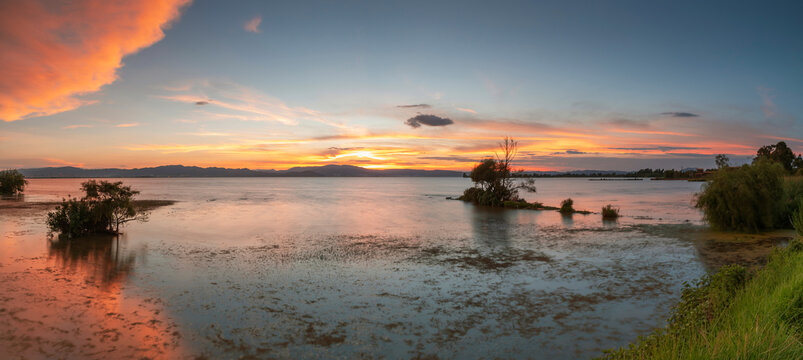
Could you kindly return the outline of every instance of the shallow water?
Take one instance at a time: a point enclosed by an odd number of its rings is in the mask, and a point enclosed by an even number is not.
[[[606,203],[621,207],[622,217],[618,222],[604,223],[599,214],[564,217],[553,211],[487,209],[444,198],[459,195],[471,182],[459,178],[208,178],[204,179],[123,179],[142,193],[138,198],[178,200],[176,204],[153,210],[147,223],[130,223],[119,238],[99,238],[89,242],[49,241],[44,223],[46,207],[0,207],[0,349],[28,358],[133,357],[286,358],[309,357],[332,358],[376,357],[403,358],[435,355],[442,358],[589,358],[604,349],[623,345],[660,325],[679,295],[681,282],[701,276],[708,268],[699,244],[685,235],[703,231],[700,213],[690,205],[701,184],[682,181],[590,181],[586,179],[537,179],[538,192],[525,198],[557,206],[563,198],[573,197],[577,209],[597,211]],[[54,201],[78,192],[81,179],[33,179],[25,193],[24,202]]]

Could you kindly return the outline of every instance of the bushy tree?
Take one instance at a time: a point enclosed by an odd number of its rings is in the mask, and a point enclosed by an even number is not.
[[[144,220],[146,214],[137,211],[133,204],[133,197],[140,193],[129,186],[124,186],[122,182],[114,182],[91,180],[82,183],[82,190],[86,193],[82,199],[66,199],[53,211],[48,214],[47,224],[51,231],[70,237],[75,237],[92,233],[99,233],[103,232],[117,234],[122,224],[135,220]]]
[[[99,217],[97,221],[105,225],[108,231],[117,233],[121,224],[137,219],[137,213],[132,202],[133,196],[139,194],[139,191],[134,190],[129,186],[124,186],[122,182],[114,182],[90,180],[81,184],[85,194],[84,200],[88,201],[93,207],[98,210],[94,213]]]
[[[21,174],[16,168],[11,170],[6,170],[0,171],[0,194],[5,195],[14,195],[23,192],[25,187],[28,183],[23,174]]]
[[[575,212],[575,210],[573,207],[573,201],[571,198],[567,198],[561,202],[561,206],[560,207],[559,212],[563,214],[571,214]]]
[[[486,158],[476,165],[469,176],[476,185],[465,190],[461,200],[468,201],[481,205],[502,207],[506,201],[519,201],[518,190],[535,192],[534,179],[528,179],[517,184],[513,176],[512,163],[517,154],[518,143],[511,138],[507,137],[499,144],[500,152],[496,154],[496,158]]]
[[[788,221],[784,196],[784,167],[779,163],[766,160],[759,160],[750,165],[721,169],[715,172],[703,187],[702,192],[698,194],[696,206],[702,209],[706,220],[714,227],[723,230],[754,231],[783,227]]]

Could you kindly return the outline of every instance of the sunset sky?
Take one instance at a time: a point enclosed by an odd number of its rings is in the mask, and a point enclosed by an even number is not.
[[[53,1],[0,1],[0,164],[0,168],[67,166],[128,168],[174,164],[269,169],[348,163],[373,168],[470,169],[477,160],[492,153],[501,136],[513,136],[520,142],[519,169],[540,170],[712,167],[714,154],[727,153],[736,163],[747,161],[759,146],[784,141],[798,154],[803,146],[803,2],[681,1],[499,1],[419,2],[333,1],[241,2],[169,0],[130,1],[123,5],[100,0],[65,3]]]

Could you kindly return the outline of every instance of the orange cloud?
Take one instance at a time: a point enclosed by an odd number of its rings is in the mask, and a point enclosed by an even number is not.
[[[170,23],[179,17],[182,8],[192,0],[146,0],[119,2],[115,1],[77,1],[66,3],[37,0],[0,2],[0,66],[4,71],[4,76],[0,77],[0,120],[11,121],[68,111],[92,102],[78,96],[98,91],[103,86],[114,82],[117,78],[116,70],[123,66],[122,60],[124,56],[132,54],[161,40]]]

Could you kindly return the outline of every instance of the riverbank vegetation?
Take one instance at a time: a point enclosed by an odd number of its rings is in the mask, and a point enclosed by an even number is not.
[[[794,227],[798,235],[784,248],[776,248],[764,268],[752,272],[740,265],[727,265],[691,284],[684,284],[680,302],[673,309],[665,327],[657,330],[627,347],[606,352],[605,359],[803,359],[803,242],[803,177],[794,175],[803,170],[803,160],[800,155],[796,156],[781,142],[775,145],[762,147],[751,164],[734,167],[729,166],[726,159],[717,158],[718,171],[714,172],[697,197],[697,206],[703,210],[705,218],[715,229],[755,232],[770,229]]]
[[[122,182],[114,182],[90,180],[83,183],[81,187],[85,194],[83,198],[66,199],[54,210],[48,213],[47,224],[51,231],[67,237],[76,237],[96,233],[108,233],[115,234],[119,233],[120,226],[128,222],[136,220],[143,221],[147,219],[147,213],[134,206],[133,198],[140,191],[132,190],[130,186],[124,186]]]
[[[0,171],[0,195],[14,195],[23,193],[24,189],[28,182],[25,178],[22,173],[15,169],[7,170]]]
[[[737,167],[724,166],[712,173],[696,199],[696,206],[703,210],[706,221],[716,230],[753,232],[792,227],[791,217],[798,209],[803,198],[803,177],[791,175],[803,170],[803,161],[799,155],[795,157],[782,141],[776,145],[765,146],[757,151],[757,155],[751,164]]]
[[[626,348],[609,351],[603,358],[611,359],[803,359],[803,263],[803,242],[798,238],[791,241],[786,248],[776,250],[765,267],[754,274],[737,265],[724,266],[718,273],[705,276],[693,284],[686,284],[681,296],[681,302],[675,306],[665,327],[654,332]]]

